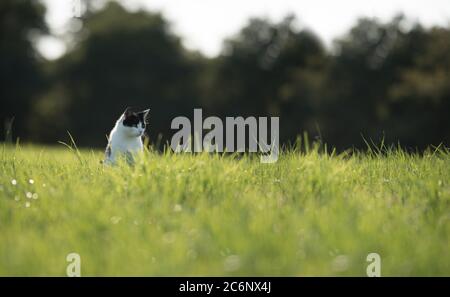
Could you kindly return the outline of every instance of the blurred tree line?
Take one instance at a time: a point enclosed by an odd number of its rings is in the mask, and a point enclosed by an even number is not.
[[[277,24],[264,19],[251,19],[241,31],[224,42],[222,53],[217,58],[206,58],[199,53],[186,50],[161,14],[144,11],[129,12],[116,2],[109,2],[100,10],[88,10],[81,19],[74,19],[68,52],[57,61],[47,61],[38,54],[33,44],[38,36],[49,33],[44,20],[45,8],[38,1],[4,0],[0,4],[0,116],[2,128],[0,140],[6,139],[11,120],[13,136],[26,141],[53,143],[67,138],[67,131],[71,132],[80,146],[105,146],[106,135],[126,106],[151,109],[149,136],[154,143],[159,134],[166,140],[171,137],[170,122],[176,116],[193,116],[193,108],[203,108],[205,116],[280,116],[280,141],[289,142],[305,131],[340,149],[365,146],[363,138],[378,141],[383,137],[386,143],[400,142],[403,146],[422,149],[431,144],[450,144],[450,28],[425,29],[419,24],[408,24],[406,17],[399,16],[386,23],[371,19],[361,19],[346,35],[335,41],[333,48],[328,50],[313,32],[295,27],[295,16],[288,16]]]

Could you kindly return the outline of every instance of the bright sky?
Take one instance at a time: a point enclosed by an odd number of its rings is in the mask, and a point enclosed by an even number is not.
[[[223,39],[234,34],[245,25],[248,19],[255,16],[266,17],[274,21],[278,21],[291,11],[296,15],[300,26],[309,28],[319,35],[326,44],[330,45],[333,39],[345,33],[355,22],[357,18],[362,16],[376,17],[382,20],[388,20],[397,13],[402,12],[413,20],[419,21],[426,26],[439,25],[450,26],[450,0],[444,0],[123,0],[119,2],[131,10],[142,8],[159,11],[171,22],[173,30],[183,39],[184,44],[187,48],[199,50],[207,56],[214,56],[219,54]],[[46,19],[53,33],[57,35],[63,35],[68,28],[67,24],[74,13],[74,4],[78,0],[41,0],[46,4],[48,9]],[[65,44],[58,38],[45,37],[38,42],[38,49],[47,59],[56,59],[65,52]]]

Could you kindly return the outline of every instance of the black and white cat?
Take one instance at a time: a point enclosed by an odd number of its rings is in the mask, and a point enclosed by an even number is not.
[[[146,127],[146,122],[149,111],[149,109],[139,112],[134,112],[128,107],[118,120],[109,135],[107,148],[106,148],[104,164],[115,164],[120,157],[125,157],[128,162],[132,162],[133,158],[132,159],[133,154],[143,151],[143,146],[142,137],[144,134]]]

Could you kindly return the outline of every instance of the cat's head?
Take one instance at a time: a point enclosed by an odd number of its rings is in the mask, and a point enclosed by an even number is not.
[[[130,137],[139,137],[143,135],[146,127],[147,120],[148,114],[150,110],[148,109],[138,112],[134,112],[129,106],[123,114],[120,119],[120,125],[122,126],[122,130]]]

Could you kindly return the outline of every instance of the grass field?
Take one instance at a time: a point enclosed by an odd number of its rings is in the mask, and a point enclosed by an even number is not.
[[[400,150],[388,150],[382,154],[370,152],[347,155],[320,154],[316,150],[283,152],[276,164],[260,164],[256,156],[239,158],[214,155],[182,155],[149,153],[137,161],[134,167],[124,165],[106,169],[99,162],[102,156],[101,151],[72,151],[62,146],[58,148],[28,146],[18,147],[0,145],[0,275],[66,275],[66,255],[74,251],[81,256],[81,275],[171,275],[255,275],[262,276],[343,275],[366,276],[367,254],[375,252],[381,255],[381,276],[412,276],[450,275],[450,151],[443,149],[419,155],[406,153]]]

